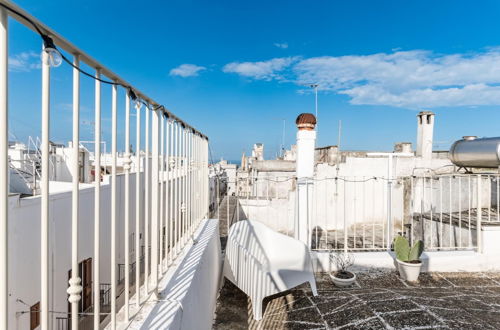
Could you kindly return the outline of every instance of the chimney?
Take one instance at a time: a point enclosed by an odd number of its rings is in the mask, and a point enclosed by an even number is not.
[[[316,131],[315,132],[316,120],[315,115],[308,113],[302,113],[297,117],[296,122],[298,128],[297,137],[296,175],[297,177],[297,193],[296,198],[297,212],[295,216],[295,238],[303,242],[309,247],[311,242],[310,238],[311,236],[309,232],[312,212],[313,198],[313,188],[314,166]]]
[[[417,116],[418,129],[417,132],[417,141],[416,156],[421,157],[425,159],[431,159],[432,157],[433,136],[434,118],[434,113],[429,111],[421,111]]]

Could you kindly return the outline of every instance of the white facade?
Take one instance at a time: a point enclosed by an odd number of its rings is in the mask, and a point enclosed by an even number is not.
[[[9,258],[10,262],[9,273],[9,328],[22,330],[29,329],[30,313],[23,313],[31,306],[40,301],[40,282],[33,279],[39,278],[40,266],[40,196],[21,198],[17,194],[9,197]],[[65,185],[70,189],[50,194],[50,226],[49,269],[51,269],[49,280],[52,289],[50,293],[50,305],[52,313],[50,313],[51,328],[55,328],[55,317],[63,317],[68,311],[67,293],[68,283],[68,272],[71,268],[71,250],[67,248],[71,245],[71,196],[70,185]],[[93,258],[94,202],[94,187],[90,185],[80,188],[79,229],[79,262],[89,258]],[[101,221],[100,232],[101,260],[110,260],[110,241],[111,185],[103,181],[101,188]],[[117,263],[124,263],[124,239],[123,235],[124,221],[124,205],[119,201],[117,208]],[[100,275],[101,283],[110,283],[110,262],[100,262]],[[117,200],[122,202],[124,198],[124,176],[120,174],[117,178]],[[134,236],[135,217],[130,217],[130,237]],[[131,173],[130,178],[131,195],[135,190],[135,175]],[[130,213],[135,215],[135,203],[130,203]],[[132,255],[135,253],[131,243]],[[141,238],[141,246],[145,244]]]

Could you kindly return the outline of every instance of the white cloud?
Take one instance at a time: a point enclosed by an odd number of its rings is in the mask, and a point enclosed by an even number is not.
[[[399,107],[412,108],[451,106],[500,105],[500,48],[493,48],[479,53],[443,55],[421,50],[405,51],[395,51],[391,53],[380,53],[368,55],[355,55],[334,57],[329,56],[301,59],[284,66],[280,69],[280,75],[286,75],[297,84],[316,82],[321,90],[334,92],[348,96],[352,104],[386,105]],[[252,76],[256,79],[270,80],[276,77],[272,75]],[[270,60],[265,62],[253,62],[253,64],[273,62]],[[252,67],[252,62],[246,62],[247,67]]]
[[[28,72],[34,69],[41,69],[41,63],[40,54],[33,51],[23,52],[10,56],[8,60],[9,62],[9,71],[14,72]]]
[[[205,67],[192,64],[183,64],[179,66],[170,70],[170,75],[172,76],[189,77],[198,76],[199,72],[200,72],[207,69]]]
[[[298,59],[295,57],[289,57],[287,58],[275,58],[267,61],[253,62],[234,62],[227,64],[223,67],[223,72],[230,73],[235,73],[245,77],[262,80],[283,79],[283,76],[279,73],[291,65],[291,64]]]
[[[285,42],[283,43],[274,43],[274,46],[278,48],[285,49],[287,49],[289,45],[287,45],[289,44]]]

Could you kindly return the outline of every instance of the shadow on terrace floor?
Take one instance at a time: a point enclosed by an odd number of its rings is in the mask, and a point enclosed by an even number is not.
[[[358,279],[356,285],[347,289],[338,289],[334,287],[328,275],[323,273],[316,275],[319,297],[313,297],[308,286],[304,285],[279,295],[267,298],[264,303],[265,312],[262,321],[254,322],[251,310],[251,303],[247,296],[226,279],[220,294],[213,328],[217,330],[256,329],[429,329],[500,329],[500,273],[422,273],[418,283],[412,284],[401,281],[395,272],[375,270],[369,272],[357,273]]]

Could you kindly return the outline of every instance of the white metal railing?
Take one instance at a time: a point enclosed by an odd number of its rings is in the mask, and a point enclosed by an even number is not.
[[[42,65],[42,105],[42,134],[40,151],[41,165],[40,293],[40,328],[46,330],[56,322],[56,315],[63,311],[51,311],[49,303],[56,293],[52,293],[49,268],[52,232],[49,224],[51,205],[49,179],[49,153],[51,102],[51,65],[59,54],[73,69],[73,149],[70,167],[72,172],[71,225],[71,246],[65,247],[71,250],[71,275],[67,292],[71,306],[71,329],[78,329],[79,321],[78,305],[81,298],[81,279],[79,273],[79,247],[93,240],[93,301],[100,302],[100,288],[103,271],[102,265],[109,264],[110,290],[110,321],[112,330],[116,328],[117,300],[118,235],[123,232],[124,280],[124,295],[125,323],[130,319],[130,264],[140,265],[140,238],[144,234],[145,254],[145,270],[141,278],[141,267],[133,267],[135,283],[136,306],[142,305],[151,292],[157,292],[159,281],[187,243],[202,219],[208,216],[209,197],[208,168],[208,138],[79,49],[55,32],[10,1],[0,0],[0,329],[8,329],[15,325],[8,323],[9,315],[16,312],[13,306],[8,305],[9,287],[8,277],[10,264],[7,258],[9,244],[8,239],[8,126],[8,26],[9,18],[13,19],[41,35],[43,40]],[[93,236],[92,240],[80,240],[79,227],[82,213],[89,210],[81,210],[79,170],[80,122],[80,79],[82,75],[95,80],[94,184]],[[101,106],[103,96],[101,90],[101,84],[108,84],[112,86],[111,101],[112,118],[111,129],[111,208],[110,218],[102,216],[103,201],[102,162],[102,121]],[[124,92],[125,96],[125,127],[123,177],[118,171],[117,165],[118,149],[118,94]],[[133,156],[129,149],[131,138],[131,104],[135,105],[136,123],[135,139],[136,150]],[[94,303],[93,324],[95,329],[99,328],[102,314],[99,303]],[[110,230],[109,237],[101,237],[100,227],[109,221]],[[101,258],[103,254],[102,242],[109,242],[110,259]],[[134,262],[130,260],[129,236],[133,233],[134,241]],[[96,72],[91,74],[81,69],[83,62]],[[145,118],[145,132],[141,132],[142,112]],[[131,173],[131,157],[135,157],[134,173]],[[119,186],[118,178],[124,183],[123,195]],[[64,53],[71,54],[73,60],[69,61]],[[122,219],[119,206],[124,208]],[[66,273],[65,268],[55,271]],[[139,166],[144,161],[145,166]],[[132,191],[132,181],[135,187]]]
[[[487,223],[500,223],[500,214],[498,210],[500,199],[500,176],[496,174],[444,174],[397,177],[392,178],[360,176],[352,177],[317,177],[313,180],[312,205],[309,227],[310,246],[315,250],[368,251],[382,251],[392,249],[392,243],[395,235],[406,235],[411,241],[424,240],[425,250],[442,250],[481,249],[481,225]],[[226,220],[228,226],[238,220],[248,218],[261,221],[282,232],[293,236],[296,205],[296,178],[292,175],[283,177],[242,173],[233,183],[226,178],[218,177],[220,184],[216,186],[216,200],[212,201],[211,209],[222,221]],[[227,186],[232,183],[237,187],[235,196],[226,196]]]

